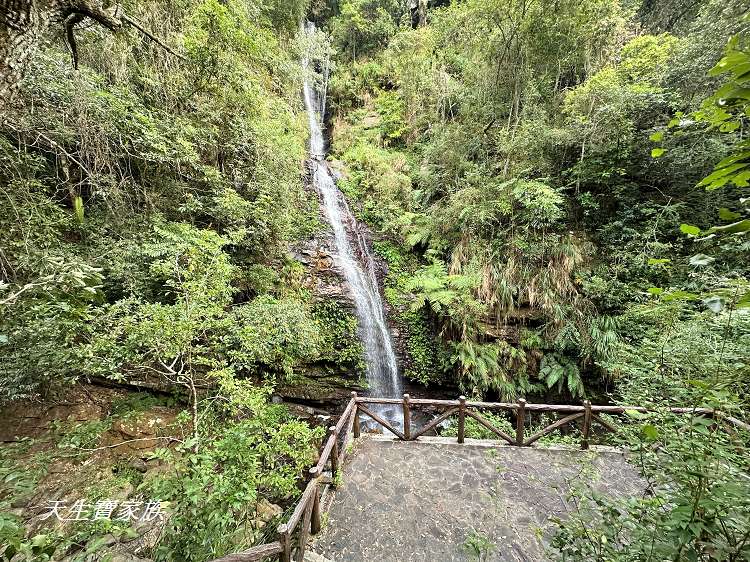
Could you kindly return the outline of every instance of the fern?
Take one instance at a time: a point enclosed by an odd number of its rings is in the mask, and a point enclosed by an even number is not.
[[[557,392],[560,393],[566,388],[569,393],[574,397],[584,396],[584,386],[579,368],[573,360],[563,355],[556,353],[549,353],[543,357],[539,373],[543,379],[548,388],[557,387]]]
[[[452,357],[452,362],[458,369],[461,379],[461,387],[469,394],[476,397],[481,397],[489,391],[495,391],[504,399],[514,399],[523,393],[532,391],[533,387],[529,382],[525,374],[526,360],[525,352],[504,341],[480,343],[469,340],[464,340],[453,344],[454,353]]]

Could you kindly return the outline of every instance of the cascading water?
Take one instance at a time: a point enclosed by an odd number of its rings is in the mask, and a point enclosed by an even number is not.
[[[337,187],[331,172],[325,160],[325,143],[321,124],[325,106],[325,87],[318,89],[313,84],[314,73],[308,53],[302,61],[304,74],[304,99],[309,119],[311,164],[315,186],[321,195],[326,217],[333,230],[336,250],[335,258],[350,288],[354,301],[359,327],[359,334],[365,349],[367,369],[367,377],[371,396],[394,398],[401,396],[401,384],[391,338],[385,319],[384,310],[375,273],[374,263],[370,251],[357,221],[352,214],[344,197]],[[309,38],[315,34],[315,25],[309,22],[302,28]],[[327,79],[327,67],[323,72],[323,85]]]

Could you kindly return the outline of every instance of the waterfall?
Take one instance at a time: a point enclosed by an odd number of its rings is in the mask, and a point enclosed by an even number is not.
[[[400,397],[402,389],[392,342],[385,318],[384,309],[378,286],[373,259],[359,224],[352,214],[344,197],[337,187],[332,174],[325,160],[325,144],[322,127],[322,119],[325,108],[325,88],[316,88],[312,81],[314,73],[308,53],[302,60],[304,76],[304,99],[309,119],[310,137],[310,164],[313,171],[314,185],[321,196],[326,217],[333,230],[336,252],[335,259],[349,285],[355,306],[355,311],[358,321],[358,332],[365,350],[369,395],[392,398]],[[310,38],[315,32],[315,25],[309,22],[302,29]],[[322,84],[327,84],[327,62],[323,69]]]

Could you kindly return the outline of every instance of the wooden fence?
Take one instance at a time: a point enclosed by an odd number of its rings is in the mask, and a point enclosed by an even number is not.
[[[462,396],[457,400],[412,399],[407,393],[402,399],[360,397],[352,391],[352,397],[336,425],[328,428],[328,435],[316,465],[309,469],[309,479],[302,495],[288,519],[277,527],[278,540],[217,559],[213,562],[251,562],[278,556],[279,562],[291,562],[293,551],[295,562],[303,562],[309,535],[318,533],[321,528],[321,497],[325,491],[336,487],[339,468],[343,463],[352,440],[360,437],[360,414],[366,415],[401,440],[414,441],[453,416],[457,416],[457,443],[465,443],[465,421],[468,416],[509,444],[515,446],[529,446],[544,436],[569,424],[581,422],[581,449],[588,449],[593,423],[598,424],[610,432],[616,432],[617,428],[610,422],[602,418],[600,414],[619,415],[632,411],[645,413],[653,410],[637,406],[607,406],[593,405],[587,400],[581,405],[565,405],[533,404],[521,399],[514,403],[497,403],[468,401]],[[671,413],[704,416],[750,432],[750,425],[721,411],[705,408],[668,408]],[[482,410],[511,412],[515,417],[515,433],[511,435],[494,426],[488,419],[481,415]],[[526,434],[527,421],[532,413],[565,414],[562,418],[531,434]],[[421,406],[442,409],[441,413],[419,429],[412,428],[411,417],[412,409]],[[403,431],[375,412],[371,405],[387,405],[400,407],[403,412]]]

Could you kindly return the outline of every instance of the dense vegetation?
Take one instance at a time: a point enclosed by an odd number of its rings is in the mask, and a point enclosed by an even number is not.
[[[750,370],[750,317],[746,123],[749,62],[744,2],[636,3],[612,1],[547,3],[524,0],[468,0],[428,11],[428,25],[411,28],[400,4],[350,0],[327,24],[338,58],[329,94],[334,156],[343,161],[347,176],[341,187],[357,204],[358,212],[385,240],[375,247],[391,265],[387,294],[411,340],[412,368],[405,373],[418,380],[452,379],[468,394],[513,399],[521,395],[570,400],[585,395],[601,401],[607,396],[626,404],[711,406],[745,414]],[[554,546],[562,558],[590,560],[737,560],[750,558],[747,436],[730,435],[699,419],[660,417],[635,421],[623,444],[639,451],[640,464],[651,485],[647,496],[621,505],[598,498],[582,500],[578,518],[564,524]]]
[[[374,250],[389,266],[384,291],[405,346],[404,376],[427,385],[445,384],[479,398],[616,401],[627,404],[717,407],[747,419],[750,384],[750,224],[747,189],[750,181],[750,146],[746,140],[750,63],[744,0],[690,2],[475,0],[429,4],[425,25],[414,26],[406,4],[392,0],[346,0],[309,5],[301,0],[128,0],[127,13],[171,47],[167,49],[133,29],[116,32],[90,25],[75,29],[81,69],[75,70],[60,38],[50,33],[34,52],[17,92],[0,105],[0,188],[5,211],[0,215],[0,402],[45,401],[80,381],[105,381],[174,395],[181,410],[175,441],[151,454],[170,468],[161,478],[137,481],[138,491],[170,502],[173,514],[150,556],[158,560],[206,560],[262,540],[262,531],[251,524],[261,499],[289,505],[322,433],[270,401],[274,389],[303,380],[310,369],[357,374],[362,368],[355,318],[336,301],[315,296],[306,268],[293,257],[292,248],[323,230],[316,199],[305,189],[306,127],[302,108],[299,22],[305,15],[320,22],[319,67],[332,67],[327,98],[331,156],[343,173],[339,185],[374,236]],[[658,414],[634,421],[620,443],[637,451],[649,494],[621,504],[583,494],[578,515],[562,525],[553,545],[561,558],[587,560],[750,560],[750,499],[748,439],[701,420]],[[108,528],[32,535],[10,510],[13,495],[0,488],[0,540],[15,551],[75,554]],[[74,429],[56,435],[55,452],[92,430],[91,448],[113,419]],[[0,456],[0,476],[19,473],[11,458],[20,448]]]
[[[0,182],[4,211],[0,219],[0,300],[1,400],[49,399],[77,380],[104,380],[171,392],[186,404],[179,446],[153,453],[174,466],[171,476],[138,491],[170,502],[177,508],[153,557],[165,560],[207,560],[260,539],[250,531],[237,535],[253,517],[259,498],[283,503],[297,496],[296,482],[312,460],[320,433],[268,401],[275,384],[295,382],[302,364],[317,363],[352,372],[361,361],[353,317],[333,302],[317,302],[303,283],[303,267],[290,257],[289,245],[321,229],[316,203],[304,190],[303,173],[307,134],[299,94],[301,82],[296,32],[305,7],[284,2],[259,4],[240,1],[128,2],[128,13],[181,53],[181,59],[133,30],[115,34],[89,25],[75,30],[81,64],[76,72],[62,42],[55,39],[37,49],[16,97],[4,101],[0,142]],[[9,516],[0,523],[0,544],[17,539],[17,523]],[[50,535],[39,543],[58,548],[57,557],[76,541]],[[232,468],[218,477],[216,463]]]
[[[703,227],[735,222],[741,217],[743,179],[708,191],[695,188],[741,137],[740,124],[707,124],[713,117],[703,103],[725,80],[707,74],[718,61],[728,38],[741,29],[743,6],[708,3],[685,13],[666,30],[659,13],[614,2],[558,3],[553,11],[541,3],[523,2],[465,2],[432,12],[429,25],[417,29],[388,27],[388,22],[399,21],[399,6],[380,6],[372,23],[364,25],[371,3],[347,3],[329,24],[339,63],[331,83],[333,150],[350,170],[343,189],[359,201],[360,216],[405,251],[417,251],[424,263],[400,292],[414,294],[412,309],[427,309],[439,326],[444,359],[436,364],[457,375],[468,393],[513,396],[519,391],[564,390],[576,397],[603,387],[632,368],[623,355],[629,344],[648,345],[641,328],[630,330],[626,320],[641,308],[686,307],[679,321],[704,325],[700,296],[746,295],[747,243],[743,236],[711,239],[679,224]],[[359,37],[355,59],[351,37]],[[728,313],[713,300],[715,313]],[[393,248],[384,257],[396,260]]]

